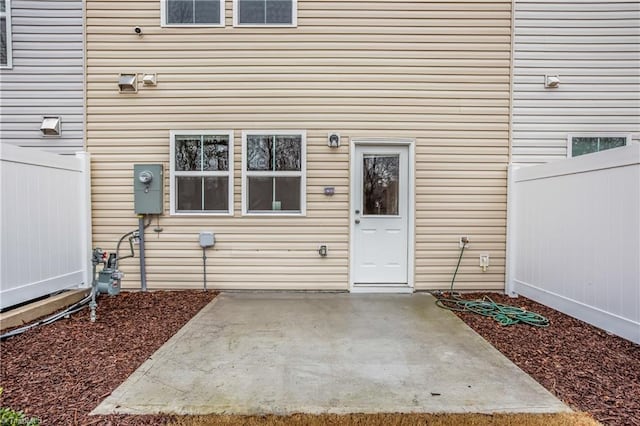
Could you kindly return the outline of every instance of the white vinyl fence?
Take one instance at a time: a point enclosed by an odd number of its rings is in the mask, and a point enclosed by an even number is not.
[[[634,142],[630,146],[541,165],[510,170],[509,203],[507,292],[512,295],[519,294],[640,344],[640,144]]]
[[[75,157],[58,155],[34,149],[22,148],[7,144],[0,144],[0,305],[1,309],[65,289],[89,286],[91,277],[90,262],[90,160],[88,153],[78,153]]]

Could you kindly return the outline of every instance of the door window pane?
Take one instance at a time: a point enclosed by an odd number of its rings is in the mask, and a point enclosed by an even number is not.
[[[363,161],[363,215],[398,215],[399,197],[399,155],[365,155]]]

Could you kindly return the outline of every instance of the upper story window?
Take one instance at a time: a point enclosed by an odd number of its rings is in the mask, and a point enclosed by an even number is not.
[[[297,0],[234,0],[234,26],[276,26],[295,27],[297,24]]]
[[[171,135],[170,184],[170,199],[171,214],[233,214],[233,131],[172,131]]]
[[[266,132],[243,132],[243,167],[242,196],[243,214],[288,214],[301,215],[305,214],[306,156],[306,134],[302,131],[270,131]]]
[[[0,68],[12,68],[12,44],[11,40],[12,38],[11,31],[11,7],[10,0],[0,0]]]
[[[224,0],[162,0],[162,24],[165,26],[224,26]]]
[[[630,141],[630,135],[593,135],[587,134],[585,135],[569,135],[567,148],[567,157],[575,157],[586,154],[597,152],[628,145]]]

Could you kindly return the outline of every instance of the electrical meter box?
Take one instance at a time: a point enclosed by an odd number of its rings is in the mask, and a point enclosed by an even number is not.
[[[134,164],[134,205],[136,214],[163,214],[163,189],[164,185],[163,172],[163,168],[162,164]]]

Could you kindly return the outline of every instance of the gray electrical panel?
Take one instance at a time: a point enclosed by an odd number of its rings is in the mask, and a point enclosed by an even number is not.
[[[163,186],[164,182],[163,175],[163,168],[162,164],[134,164],[134,205],[136,214],[163,214]]]

